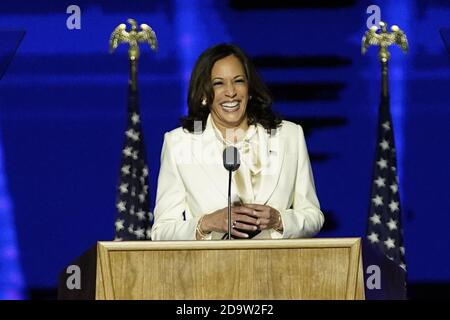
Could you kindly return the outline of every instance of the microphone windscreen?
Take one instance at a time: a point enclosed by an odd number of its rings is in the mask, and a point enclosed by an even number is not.
[[[223,152],[223,164],[225,168],[229,171],[234,171],[238,169],[240,165],[240,155],[238,149],[232,146],[228,146],[230,147],[225,148]]]

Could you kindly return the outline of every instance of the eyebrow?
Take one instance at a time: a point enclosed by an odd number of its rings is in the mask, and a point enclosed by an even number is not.
[[[234,77],[232,78],[235,79],[239,77],[244,77],[245,79],[245,76],[243,75],[237,75]],[[220,77],[216,77],[211,80],[222,80],[224,79]]]

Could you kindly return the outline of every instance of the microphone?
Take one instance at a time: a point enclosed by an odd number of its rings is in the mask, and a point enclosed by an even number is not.
[[[228,146],[230,147],[225,148],[223,152],[223,164],[225,169],[229,171],[228,196],[228,239],[231,240],[231,184],[232,172],[236,170],[240,167],[240,155],[238,149],[232,146]]]
[[[236,171],[240,166],[240,154],[237,148],[233,147],[234,146],[230,146],[226,148],[225,148],[223,152],[223,164],[226,170],[231,171],[229,172]]]

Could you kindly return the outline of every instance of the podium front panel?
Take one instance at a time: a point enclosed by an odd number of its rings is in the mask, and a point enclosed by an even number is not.
[[[102,242],[98,243],[96,299],[163,299],[177,300],[218,299],[222,300],[245,299],[251,300],[280,299],[364,299],[360,238],[345,238],[341,239],[258,240],[204,241]]]

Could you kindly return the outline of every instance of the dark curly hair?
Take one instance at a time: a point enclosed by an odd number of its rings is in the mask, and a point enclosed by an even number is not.
[[[202,125],[202,132],[205,128],[207,118],[210,112],[208,107],[202,106],[201,102],[204,97],[209,101],[214,101],[214,92],[211,79],[211,71],[216,61],[232,55],[238,58],[242,64],[248,81],[249,90],[249,94],[252,98],[248,100],[247,109],[247,118],[249,124],[261,124],[269,133],[271,129],[275,129],[281,124],[281,118],[272,111],[272,98],[269,91],[257,73],[255,67],[243,51],[235,45],[229,44],[219,44],[204,51],[200,56],[196,62],[190,80],[188,94],[188,115],[181,119],[182,127],[190,132],[194,132],[194,121],[201,121]]]

